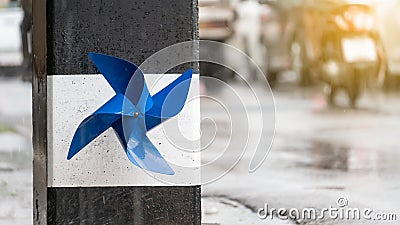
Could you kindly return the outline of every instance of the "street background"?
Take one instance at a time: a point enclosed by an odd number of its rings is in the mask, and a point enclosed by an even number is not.
[[[254,151],[246,151],[239,163],[223,177],[209,184],[202,186],[203,205],[202,210],[204,224],[212,224],[380,224],[380,221],[335,220],[327,218],[321,221],[305,221],[259,220],[256,211],[266,204],[275,208],[297,208],[314,207],[318,209],[337,205],[337,199],[343,197],[347,199],[349,207],[370,208],[376,212],[397,213],[397,220],[400,220],[400,163],[400,144],[398,140],[400,127],[400,95],[397,76],[388,73],[372,81],[373,85],[367,85],[362,91],[355,107],[350,106],[348,97],[344,91],[339,91],[335,97],[335,104],[331,104],[327,95],[327,84],[316,80],[306,85],[300,84],[301,79],[293,68],[288,68],[279,72],[278,76],[272,80],[268,77],[273,66],[267,62],[268,54],[272,51],[259,41],[261,33],[266,6],[256,1],[232,1],[229,7],[234,9],[234,20],[230,28],[229,37],[221,39],[224,34],[216,30],[210,32],[214,37],[206,39],[221,41],[231,45],[250,55],[265,73],[271,84],[275,105],[272,105],[270,99],[260,99],[261,106],[251,101],[244,103],[249,116],[260,107],[266,111],[276,110],[275,117],[276,126],[268,126],[267,130],[276,127],[272,146],[264,163],[253,173],[249,173],[249,164]],[[32,154],[31,87],[26,70],[21,70],[22,67],[30,68],[22,63],[21,43],[17,43],[15,48],[0,47],[0,176],[0,224],[32,224]],[[203,99],[201,103],[201,115],[212,115],[215,119],[211,122],[203,119],[202,133],[206,134],[216,128],[214,144],[202,154],[202,161],[212,161],[216,156],[212,149],[220,149],[228,139],[231,121],[225,116],[223,111],[216,110],[215,103]],[[242,117],[241,110],[235,111],[236,101],[232,100],[228,92],[232,89],[245,99],[248,88],[234,74],[215,76],[223,80],[229,88],[215,90],[212,86],[203,85],[202,94],[221,99],[224,104],[233,108],[229,113],[234,116]],[[226,55],[226,61],[235,66],[238,73],[252,80],[251,86],[256,89],[266,89],[261,81],[264,77],[248,67],[248,63]],[[222,174],[227,165],[220,161],[204,171],[210,177]],[[200,38],[207,33],[206,28],[220,23],[209,22],[202,26],[202,21],[207,13],[200,1]],[[19,28],[2,28],[11,30],[5,35],[0,35],[0,44],[16,38],[14,32],[19,32]],[[250,134],[260,129],[261,123],[248,124],[248,120],[237,121],[250,129],[242,131]],[[235,157],[244,149],[233,146],[223,153],[228,157]],[[16,10],[15,19],[18,25],[21,20],[21,11]],[[5,6],[0,11],[0,18],[7,11]],[[260,146],[268,151],[270,143]],[[387,221],[383,224],[397,224],[397,221]],[[286,62],[273,61],[279,65]]]

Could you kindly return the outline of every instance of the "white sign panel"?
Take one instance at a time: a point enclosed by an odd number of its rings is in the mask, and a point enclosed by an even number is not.
[[[158,174],[146,171],[136,166],[130,162],[114,131],[111,127],[85,147],[70,160],[67,160],[68,151],[74,134],[80,123],[116,94],[101,74],[95,75],[58,75],[48,76],[48,187],[104,186],[139,186],[196,185],[200,184],[200,116],[199,79],[198,75],[193,75],[186,104],[179,114],[149,131],[147,135],[174,171],[175,175],[168,175]],[[181,74],[146,74],[145,78],[151,94],[156,93],[179,76]]]

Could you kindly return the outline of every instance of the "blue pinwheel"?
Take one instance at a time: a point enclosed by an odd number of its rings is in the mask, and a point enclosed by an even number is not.
[[[190,85],[190,81],[193,73],[192,69],[188,70],[155,95],[151,96],[148,89],[142,72],[137,66],[130,62],[116,57],[95,53],[89,53],[89,56],[116,93],[114,96],[92,114],[82,121],[78,127],[75,133],[70,146],[67,158],[69,160],[73,157],[83,148],[110,127],[114,129],[125,151],[128,158],[134,165],[147,170],[163,174],[173,175],[175,173],[157,149],[151,142],[145,133],[164,121],[178,114],[182,109],[185,103]]]

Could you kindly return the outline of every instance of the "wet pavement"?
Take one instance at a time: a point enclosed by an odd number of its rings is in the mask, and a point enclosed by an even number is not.
[[[8,78],[0,77],[0,224],[9,225],[15,224],[17,225],[32,224],[32,158],[31,135],[31,91],[30,84],[21,82],[21,78]]]
[[[234,224],[257,225],[269,224],[278,225],[285,225],[294,224],[289,221],[277,220],[275,221],[265,221],[261,220],[257,217],[254,217],[254,213],[251,208],[246,206],[235,200],[224,197],[202,197],[202,225],[230,225]]]
[[[260,220],[255,212],[266,204],[276,208],[295,208],[314,207],[318,209],[336,205],[339,197],[346,197],[349,207],[370,208],[377,212],[393,212],[398,213],[396,220],[400,220],[400,165],[398,161],[400,157],[398,137],[400,126],[400,94],[368,93],[359,102],[359,109],[351,109],[345,106],[327,107],[322,88],[301,89],[290,83],[278,84],[274,93],[276,108],[276,130],[273,146],[261,168],[249,174],[249,164],[253,151],[245,152],[240,162],[222,178],[203,186],[203,196],[222,196],[227,199],[235,199],[232,211],[218,200],[205,199],[203,209],[207,222],[224,224],[224,215],[237,222],[232,224],[245,224],[249,221],[259,224],[293,223],[295,221],[276,221]],[[1,79],[0,85],[0,224],[31,224],[32,188],[31,154],[30,85],[22,82],[18,79]],[[204,179],[217,177],[225,172],[224,168],[229,168],[243,149],[241,139],[230,139],[231,124],[224,110],[220,110],[208,101],[202,101],[202,114],[214,117],[203,121],[202,125],[204,138],[215,136],[213,152],[205,151],[202,157],[204,162],[211,162],[222,152],[225,159],[216,162],[203,170]],[[298,223],[317,224],[379,224],[378,221],[336,220],[326,218],[319,221],[297,221]],[[248,128],[251,140],[263,123],[254,123],[248,124],[248,120],[239,120],[239,127]],[[217,93],[224,104],[236,104],[223,90]],[[250,117],[258,107],[251,100],[245,104]],[[236,106],[229,112],[233,118],[241,118],[243,112]],[[236,83],[232,83],[233,89],[245,98],[244,88]],[[261,101],[263,110],[274,110],[270,101]],[[233,142],[227,151],[220,152],[226,141]],[[215,214],[213,207],[222,208]],[[396,224],[397,222],[384,222],[384,224]],[[262,148],[269,149],[267,144]],[[261,137],[266,140],[270,137]],[[273,125],[266,128],[272,129]]]
[[[360,101],[358,110],[346,107],[346,100],[339,97],[338,102],[343,106],[329,107],[326,103],[322,88],[302,89],[297,88],[291,84],[285,83],[278,86],[274,92],[276,107],[276,131],[273,145],[266,160],[260,168],[254,173],[248,173],[248,166],[252,154],[246,153],[239,164],[224,177],[213,183],[203,187],[203,194],[230,196],[251,207],[255,211],[267,204],[271,207],[288,209],[293,208],[302,209],[306,207],[313,207],[320,209],[331,206],[337,206],[337,200],[342,197],[347,199],[349,207],[370,208],[375,212],[382,212],[397,213],[397,220],[400,215],[400,174],[398,132],[400,128],[400,97],[397,93],[387,94],[376,92],[366,93]],[[381,221],[369,220],[337,220],[327,218],[317,221],[296,221],[301,223],[316,224],[380,224]],[[225,154],[234,154],[242,149],[232,148]],[[383,224],[397,224],[397,221],[384,221]],[[203,102],[202,109],[207,112],[207,102]],[[249,129],[256,129],[256,125],[252,125]],[[240,92],[242,87],[234,87]],[[248,106],[249,111],[256,107]],[[203,154],[203,158],[208,158],[207,154]]]

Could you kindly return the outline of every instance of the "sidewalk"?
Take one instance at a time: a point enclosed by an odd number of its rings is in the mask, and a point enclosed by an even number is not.
[[[0,77],[0,200],[0,225],[17,225],[32,224],[32,166],[31,123],[31,85],[28,83],[24,83],[18,78],[6,78]]]
[[[294,224],[291,220],[285,221],[277,219],[271,220],[268,218],[264,220],[260,219],[259,218],[254,210],[242,204],[237,201],[229,199],[222,197],[202,197],[202,224],[205,225],[273,225],[285,225]]]

